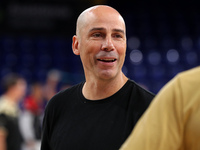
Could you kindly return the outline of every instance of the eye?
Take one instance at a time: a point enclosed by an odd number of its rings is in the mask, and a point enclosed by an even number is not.
[[[102,37],[102,34],[100,33],[94,33],[93,32],[92,37]]]
[[[122,38],[124,37],[120,34],[114,34],[113,37],[118,38]]]

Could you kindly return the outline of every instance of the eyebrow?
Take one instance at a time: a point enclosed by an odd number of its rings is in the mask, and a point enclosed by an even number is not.
[[[97,30],[101,31],[106,29],[101,27],[100,27],[97,27],[90,29],[89,32],[95,31],[99,31]],[[124,33],[122,34],[125,34],[125,31],[121,29],[114,29],[112,31]]]

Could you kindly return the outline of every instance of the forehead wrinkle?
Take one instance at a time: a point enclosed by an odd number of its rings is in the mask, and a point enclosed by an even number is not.
[[[90,28],[89,32],[98,31],[106,31],[106,29],[102,27],[95,27],[91,29]],[[123,34],[125,34],[125,31],[122,29],[112,29],[113,32],[119,32]]]
[[[101,31],[106,29],[102,27],[95,27],[91,29],[90,28],[89,32],[96,31]]]
[[[113,31],[118,32],[125,34],[125,31],[121,29],[113,29]]]

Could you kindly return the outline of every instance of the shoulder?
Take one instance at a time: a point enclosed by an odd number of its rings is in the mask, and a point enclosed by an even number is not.
[[[200,76],[199,78],[200,72],[200,67],[196,67],[191,69],[190,69],[186,71],[184,71],[178,74],[175,78],[177,78],[178,81],[178,79],[182,82],[186,82],[187,84],[187,82],[191,83],[195,83],[193,84],[198,83],[199,85],[200,81]]]
[[[83,83],[84,82],[77,84],[73,86],[63,90],[59,92],[50,99],[47,104],[47,108],[50,107],[50,108],[57,107],[59,104],[59,106],[65,104],[63,103],[67,103],[70,102],[73,98],[74,97],[79,94],[79,93],[81,90]]]
[[[200,67],[196,67],[179,73],[172,79],[163,87],[164,91],[168,91],[172,93],[179,92],[179,94],[184,94],[190,92],[191,94],[196,91],[200,90],[200,85],[199,87],[200,81],[199,75],[200,73]]]
[[[18,113],[18,108],[17,104],[10,101],[5,97],[3,95],[0,99],[0,113],[3,113],[9,116],[13,117],[17,117]]]
[[[174,92],[178,93],[186,105],[189,103],[193,102],[191,101],[198,103],[200,96],[200,92],[197,91],[200,91],[200,76],[199,78],[200,72],[200,67],[196,67],[191,69],[180,73],[172,80],[173,82],[173,84]]]
[[[83,83],[80,83],[78,84],[66,89],[59,92],[50,99],[47,104],[45,108],[44,117],[44,122],[49,122],[46,124],[51,124],[51,125],[55,123],[59,118],[63,116],[63,115],[66,111],[71,109],[76,102],[75,102],[79,93],[81,89],[81,87]]]
[[[140,85],[138,84],[134,81],[129,79],[128,81],[129,83],[127,84],[130,84],[135,92],[139,94],[151,97],[154,97],[155,95],[155,94],[144,88]]]
[[[134,105],[137,105],[138,109],[144,109],[142,108],[146,109],[151,102],[155,96],[155,94],[154,94],[146,89],[145,89],[138,84],[134,81],[129,79],[128,81],[129,87],[131,91],[130,95],[131,97],[129,98],[133,101]]]

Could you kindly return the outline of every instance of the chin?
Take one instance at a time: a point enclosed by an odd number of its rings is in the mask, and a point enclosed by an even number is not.
[[[115,73],[112,71],[104,71],[100,73],[99,76],[101,79],[109,80],[115,78],[116,77],[116,73]]]

